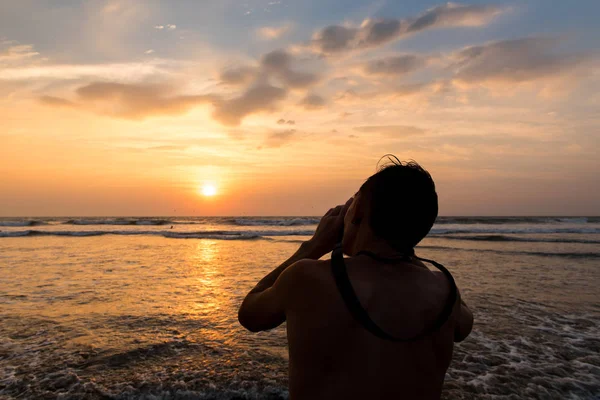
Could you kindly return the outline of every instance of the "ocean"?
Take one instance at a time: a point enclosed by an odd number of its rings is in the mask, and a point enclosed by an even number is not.
[[[237,323],[237,310],[243,298],[259,279],[287,258],[315,230],[318,217],[181,217],[132,218],[0,218],[0,399],[259,399],[287,399],[287,351],[284,325],[271,331],[254,334],[246,331]],[[441,262],[452,272],[464,298],[475,315],[474,331],[464,342],[456,344],[453,360],[446,377],[443,398],[453,399],[600,399],[600,217],[440,217],[427,238],[415,249],[418,255]]]

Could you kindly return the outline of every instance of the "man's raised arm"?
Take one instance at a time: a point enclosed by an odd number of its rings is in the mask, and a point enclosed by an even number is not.
[[[241,325],[252,332],[256,332],[275,328],[286,320],[285,311],[290,298],[293,294],[292,290],[299,285],[304,263],[310,263],[310,259],[317,260],[324,255],[333,250],[334,246],[341,236],[343,229],[343,219],[351,201],[350,199],[344,206],[340,205],[329,210],[320,221],[313,238],[302,244],[295,254],[266,276],[251,290],[242,303],[238,312],[238,319]]]
[[[272,329],[278,326],[286,320],[285,312],[291,293],[291,289],[298,283],[297,278],[299,274],[299,269],[303,268],[304,259],[315,259],[315,254],[312,252],[308,242],[302,244],[295,254],[266,276],[249,292],[242,303],[238,312],[238,319],[241,325],[250,331],[255,332]]]

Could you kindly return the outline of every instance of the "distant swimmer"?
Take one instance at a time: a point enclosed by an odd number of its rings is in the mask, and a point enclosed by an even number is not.
[[[441,264],[417,256],[413,249],[429,232],[438,214],[438,200],[434,182],[429,173],[415,162],[402,162],[393,156],[388,156],[389,163],[368,179],[346,204],[332,208],[322,217],[313,237],[301,245],[294,255],[258,282],[245,298],[238,312],[239,322],[250,331],[255,332],[272,329],[287,321],[287,333],[289,349],[289,394],[291,399],[440,399],[445,375],[451,361],[454,343],[464,340],[473,329],[473,314],[462,299],[451,273]],[[431,264],[440,271],[431,271],[423,262]],[[331,251],[331,260],[318,260]]]

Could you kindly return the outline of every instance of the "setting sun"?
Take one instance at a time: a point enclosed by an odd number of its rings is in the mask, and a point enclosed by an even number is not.
[[[212,184],[204,184],[201,189],[201,190],[202,195],[209,197],[213,196],[217,194],[217,188]]]

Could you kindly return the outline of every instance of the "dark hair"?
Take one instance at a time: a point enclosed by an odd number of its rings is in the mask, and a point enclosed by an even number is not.
[[[403,162],[393,155],[389,154],[382,157],[378,164],[378,172],[368,178],[359,191],[366,199],[366,207],[368,208],[369,224],[375,235],[387,241],[391,246],[400,251],[408,251],[418,244],[428,233],[433,225],[438,213],[438,200],[434,182],[430,174],[415,161]],[[384,158],[388,159],[380,168],[379,165]]]

